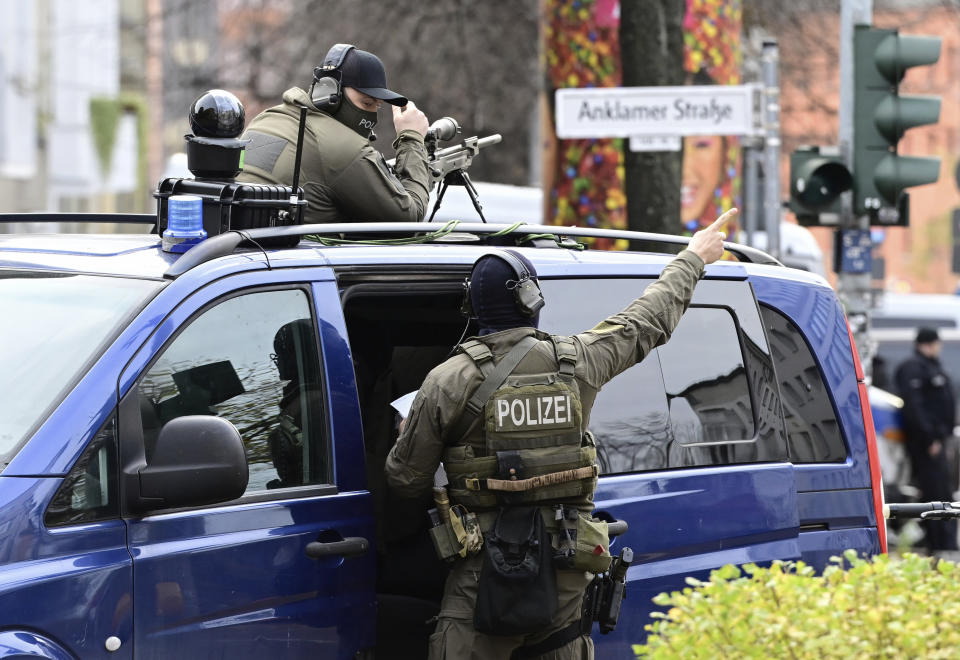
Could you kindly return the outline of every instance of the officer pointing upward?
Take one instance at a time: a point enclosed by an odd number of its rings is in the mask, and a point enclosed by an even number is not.
[[[659,279],[623,311],[572,337],[553,336],[537,329],[542,300],[533,265],[519,253],[508,250],[484,255],[475,262],[468,285],[467,301],[479,325],[479,335],[460,346],[458,353],[428,373],[386,463],[387,482],[398,496],[417,496],[429,491],[441,460],[449,479],[450,518],[469,523],[474,515],[484,536],[483,548],[472,554],[465,545],[447,580],[436,632],[430,639],[430,658],[508,659],[514,657],[593,658],[593,643],[580,620],[584,593],[593,573],[605,571],[610,559],[605,524],[590,518],[597,479],[596,452],[593,437],[587,430],[592,406],[600,387],[668,340],[689,304],[705,266],[721,257],[724,224],[738,212],[733,208],[693,236],[687,248],[665,267]]]

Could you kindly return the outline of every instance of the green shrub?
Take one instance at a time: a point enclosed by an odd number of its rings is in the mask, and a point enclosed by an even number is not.
[[[654,602],[669,609],[664,613],[653,613],[658,620],[646,627],[649,635],[646,645],[634,647],[639,657],[654,659],[679,658],[783,658],[794,659],[829,658],[960,658],[960,570],[956,564],[908,554],[894,560],[883,554],[866,561],[848,549],[843,558],[834,557],[820,576],[802,562],[776,562],[768,569],[749,564],[739,568],[729,565],[712,572],[708,583],[688,578],[689,588],[655,597]]]

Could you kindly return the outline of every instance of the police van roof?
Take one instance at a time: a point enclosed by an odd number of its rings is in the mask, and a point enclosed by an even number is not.
[[[0,236],[0,268],[18,268],[82,272],[135,277],[162,278],[181,256],[162,251],[158,235],[88,234],[12,234]],[[339,267],[375,267],[385,263],[461,267],[469,265],[481,254],[499,248],[482,245],[444,244],[380,245],[349,245],[326,247],[312,241],[301,241],[297,247],[267,250],[272,266],[305,265],[308,260],[316,260],[318,264]],[[646,265],[649,270],[659,270],[670,255],[592,250],[581,251],[519,247],[514,248],[524,253],[541,269],[558,274],[575,264],[595,266],[602,270],[619,270],[628,265],[639,266]],[[264,260],[263,252],[244,249],[221,257],[228,258]]]
[[[177,261],[178,256],[162,251],[157,235],[48,235],[0,235],[0,268],[70,271],[129,277],[161,279]],[[309,264],[371,269],[388,264],[464,270],[481,254],[499,248],[483,245],[441,244],[386,246],[358,245],[327,247],[303,240],[296,248],[267,250],[272,267],[301,266]],[[519,247],[514,248],[530,258],[542,277],[585,276],[656,276],[672,255],[668,254],[624,251],[551,249]],[[822,286],[830,286],[821,277],[802,271],[769,265],[729,262],[720,262],[709,267],[711,275],[739,279],[755,275],[796,280]],[[260,250],[245,250],[222,257],[217,261],[265,262],[266,258]]]
[[[157,235],[141,234],[0,234],[0,268],[16,268],[84,272],[124,276],[161,278],[177,257],[159,250],[160,239]]]

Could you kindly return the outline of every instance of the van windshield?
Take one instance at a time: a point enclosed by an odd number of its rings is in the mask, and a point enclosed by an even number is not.
[[[0,271],[0,307],[3,317],[0,327],[0,459],[8,463],[12,453],[40,424],[81,376],[85,368],[120,330],[123,321],[128,318],[162,287],[162,282],[101,276],[30,271]]]

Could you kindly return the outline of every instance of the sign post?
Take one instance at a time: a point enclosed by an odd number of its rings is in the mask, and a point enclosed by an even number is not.
[[[763,202],[768,251],[776,258],[780,258],[780,224],[781,204],[779,167],[780,145],[780,133],[779,116],[780,112],[779,63],[779,53],[777,41],[773,39],[765,39],[762,48],[763,103],[764,111],[764,185]]]
[[[854,33],[856,24],[870,24],[872,17],[872,0],[841,0],[840,45],[840,85],[838,137],[840,153],[849,171],[854,172],[854,103],[855,95],[854,72]],[[864,371],[869,380],[871,374],[871,361],[873,350],[870,332],[871,288],[871,271],[859,268],[856,260],[841,260],[835,262],[838,267],[838,294],[844,306]],[[841,195],[840,227],[836,230],[835,243],[843,246],[845,240],[869,231],[869,218],[856,212],[852,191]],[[835,247],[835,252],[853,248]]]

